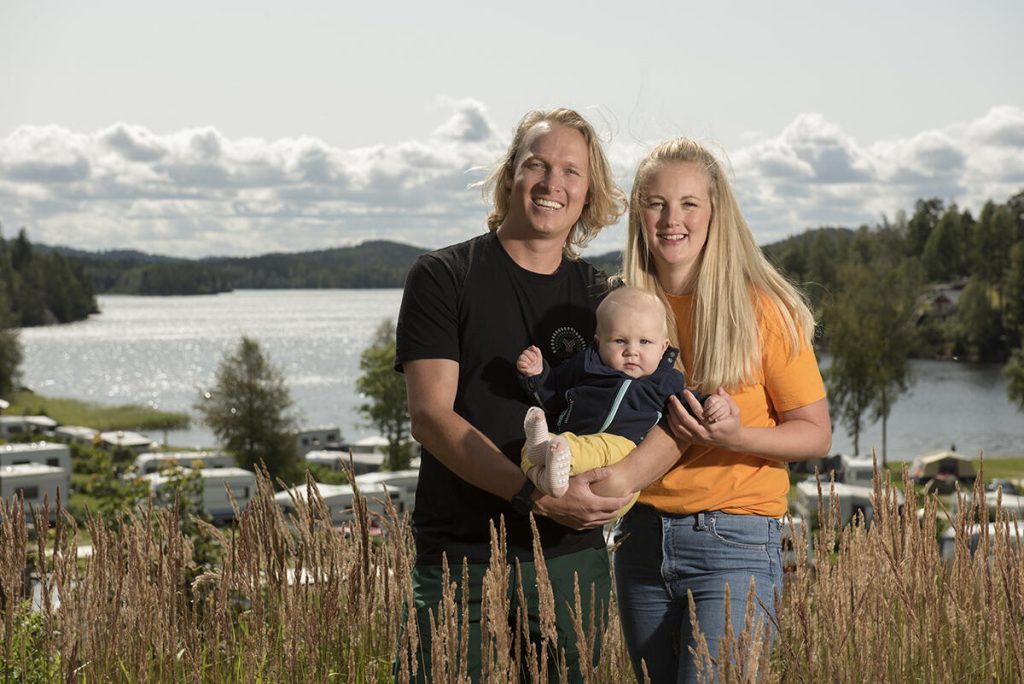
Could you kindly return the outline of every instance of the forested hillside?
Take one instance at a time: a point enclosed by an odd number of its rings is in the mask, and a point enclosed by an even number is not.
[[[69,258],[78,263],[100,293],[155,295],[209,294],[237,289],[342,288],[395,288],[403,286],[406,273],[416,258],[426,250],[417,247],[386,241],[370,241],[357,246],[299,253],[277,253],[245,258],[222,257],[190,260],[151,256],[135,252],[101,253],[62,250]]]
[[[886,460],[886,422],[893,406],[915,381],[907,360],[915,356],[1003,363],[1009,400],[1024,412],[1024,191],[1003,204],[987,201],[978,217],[936,199],[918,201],[910,218],[902,214],[873,227],[863,226],[856,230],[818,229],[767,247],[766,255],[804,288],[820,323],[817,344],[829,353],[831,364],[825,373],[831,416],[851,435],[856,453],[865,419],[882,421],[881,457]]]
[[[1001,203],[987,201],[978,216],[938,199],[917,200],[913,214],[858,229],[820,228],[765,247],[766,255],[804,289],[822,323],[825,340],[839,331],[838,322],[851,315],[851,309],[863,304],[865,311],[880,311],[904,294],[913,302],[908,317],[914,325],[910,354],[917,357],[962,358],[986,361],[1005,361],[1021,345],[1024,332],[1024,191]]]
[[[58,253],[33,249],[23,229],[14,240],[5,240],[0,231],[0,308],[9,313],[9,320],[18,326],[31,326],[80,320],[98,311],[91,281],[82,271],[81,267]]]

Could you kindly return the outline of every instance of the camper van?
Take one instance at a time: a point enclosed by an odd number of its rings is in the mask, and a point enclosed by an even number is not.
[[[58,441],[67,444],[77,444],[81,446],[91,447],[95,445],[99,438],[99,431],[85,426],[72,426],[62,425],[54,429],[54,438]]]
[[[305,453],[302,457],[307,464],[317,464],[336,471],[342,469],[342,462],[348,463],[349,459],[349,455],[348,451],[334,450],[313,450]]]
[[[354,517],[352,511],[354,492],[352,485],[338,485],[318,484],[317,488],[324,503],[329,509],[331,521],[336,527],[352,521]],[[400,492],[389,489],[385,492],[385,487],[379,484],[368,484],[358,489],[366,501],[371,514],[383,515],[386,510],[385,497],[390,498],[397,509]],[[306,485],[301,485],[275,494],[275,500],[285,514],[294,513],[296,509],[295,500],[306,501],[307,489]]]
[[[253,472],[236,467],[223,467],[221,468],[205,468],[197,471],[203,479],[203,503],[205,511],[210,515],[215,524],[225,524],[234,520],[234,513],[226,488],[229,487],[240,511],[244,509],[256,492],[256,480]],[[170,478],[166,471],[141,476],[149,481],[151,491],[159,502],[166,503],[173,501],[173,497],[161,497]]]
[[[923,485],[933,481],[935,490],[943,492],[952,492],[955,488],[955,483],[960,482],[962,487],[972,485],[976,477],[976,470],[972,460],[954,451],[942,451],[915,457],[908,471],[909,476],[916,484]]]
[[[997,512],[997,504],[1001,505],[1002,510],[1007,519],[1024,521],[1024,495],[1007,494],[996,491],[985,491],[983,495],[989,520],[994,520]],[[954,493],[949,496],[949,511],[955,517],[959,515],[960,509],[960,498]],[[973,505],[973,493],[969,490],[963,493],[968,509]]]
[[[841,480],[844,484],[865,486],[869,487],[873,487],[873,476],[874,464],[872,458],[856,457],[849,456],[844,454],[840,458],[841,468]]]
[[[138,454],[157,445],[145,435],[136,432],[128,431],[111,431],[99,433],[99,447],[110,450],[119,449],[125,449]]]
[[[217,468],[232,467],[236,465],[234,458],[226,452],[214,451],[184,451],[180,452],[146,452],[138,455],[135,460],[136,472],[140,475],[144,475],[157,472],[169,466],[179,466],[185,468],[191,468],[197,465],[202,468]]]
[[[56,504],[58,489],[63,502],[67,502],[70,474],[62,468],[38,463],[23,463],[15,465],[0,465],[0,498],[5,502],[12,502],[16,496],[21,495],[26,506],[42,506],[45,500],[49,505],[49,522],[56,522]]]
[[[1024,533],[1017,521],[1009,520],[1002,523],[987,523],[987,530],[981,525],[972,525],[966,530],[967,542],[972,555],[976,552],[983,534],[987,533],[990,544],[994,544],[997,534],[1006,534],[1005,538],[1011,547],[1020,547]],[[947,527],[940,535],[939,544],[940,549],[939,554],[941,561],[952,561],[955,557],[957,537],[957,530],[955,526]]]
[[[296,444],[298,453],[301,455],[311,451],[325,449],[333,447],[336,448],[340,447],[340,442],[341,430],[337,427],[321,427],[302,430],[296,434]]]
[[[46,465],[63,469],[68,475],[72,471],[70,449],[67,445],[41,441],[30,443],[16,443],[0,445],[0,466],[16,465],[34,463]]]
[[[840,524],[845,525],[852,521],[855,514],[859,511],[863,514],[865,523],[869,525],[873,519],[875,507],[873,487],[835,482],[834,487],[835,496],[839,503]],[[818,484],[813,478],[796,483],[794,490],[792,507],[794,514],[806,520],[818,512]],[[822,481],[821,488],[824,505],[827,511],[830,504],[830,493],[831,483]],[[901,507],[904,502],[903,492],[897,490],[898,503]]]
[[[387,487],[390,493],[399,495],[395,502],[399,513],[414,509],[416,489],[419,475],[419,469],[408,469],[396,471],[379,471],[355,476],[356,483],[361,491],[368,486],[383,485]]]

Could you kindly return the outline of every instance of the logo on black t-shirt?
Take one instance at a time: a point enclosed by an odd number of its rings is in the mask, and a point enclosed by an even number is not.
[[[559,360],[567,359],[585,348],[586,343],[581,334],[573,328],[568,326],[563,326],[556,329],[552,334],[550,340],[550,350],[553,357]]]

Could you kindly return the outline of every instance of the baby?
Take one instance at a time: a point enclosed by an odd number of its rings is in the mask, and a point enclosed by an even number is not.
[[[675,393],[686,408],[683,374],[673,367],[679,351],[669,345],[666,308],[657,296],[634,287],[621,287],[609,293],[598,307],[595,344],[553,369],[548,367],[536,345],[521,352],[516,364],[523,386],[537,405],[529,408],[524,421],[525,441],[521,468],[543,493],[559,498],[567,491],[569,476],[623,460],[660,419],[668,398]],[[715,422],[729,415],[725,399],[712,395],[702,398],[704,422]],[[567,402],[556,423],[557,435],[550,435],[543,407],[562,397]]]

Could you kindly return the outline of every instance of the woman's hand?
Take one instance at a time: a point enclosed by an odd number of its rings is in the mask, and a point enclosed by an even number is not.
[[[694,416],[703,416],[703,408],[691,391],[685,390],[684,396],[693,413],[687,410],[675,395],[669,398],[669,407],[668,423],[674,435],[680,439],[687,440],[693,444],[734,450],[738,447],[741,429],[739,408],[730,395],[721,387],[714,394],[725,403],[727,410],[726,417],[708,423]]]

